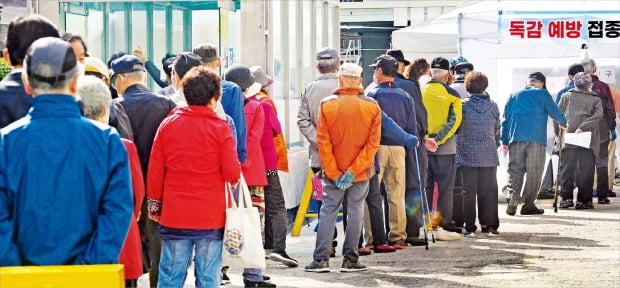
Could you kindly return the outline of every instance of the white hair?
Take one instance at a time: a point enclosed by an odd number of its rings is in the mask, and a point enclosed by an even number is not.
[[[438,78],[446,76],[449,72],[448,70],[436,68],[431,68],[431,74],[433,79],[438,79]]]
[[[103,111],[107,111],[111,107],[112,99],[110,91],[106,84],[100,79],[95,76],[87,75],[78,77],[78,86],[77,90],[78,98],[83,104],[83,112],[85,117],[96,120],[100,116]]]

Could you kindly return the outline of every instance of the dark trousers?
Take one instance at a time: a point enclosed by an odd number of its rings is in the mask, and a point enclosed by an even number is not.
[[[592,201],[593,182],[594,178],[595,157],[593,151],[594,150],[579,147],[577,148],[566,148],[562,150],[562,157],[560,160],[560,169],[561,197],[564,199],[568,199],[573,200],[573,192],[576,183],[578,190],[577,201],[586,203]],[[604,185],[608,185],[606,181]]]
[[[595,163],[596,163],[597,186],[596,191],[597,189],[597,195],[606,195],[606,193],[610,191],[609,185],[608,168],[608,159],[609,157],[608,152],[608,148],[610,140],[608,139],[605,141],[601,141],[599,151],[599,156]],[[600,193],[605,191],[605,194]]]
[[[456,167],[456,172],[454,188],[453,195],[453,214],[452,218],[453,224],[457,227],[463,227],[464,223],[464,194],[461,173],[462,169],[460,167]]]
[[[279,177],[277,170],[266,171],[268,185],[264,187],[265,215],[265,248],[269,249],[273,249],[274,252],[285,252],[286,246],[287,225],[288,225],[287,215],[283,193]]]
[[[368,194],[365,201],[368,207],[368,211],[370,215],[371,229],[373,241],[372,245],[380,245],[388,243],[387,239],[386,230],[384,223],[383,201],[383,197],[381,194],[380,187],[378,179],[378,174],[374,174],[369,180],[369,188]]]
[[[434,197],[434,187],[437,183],[438,191],[437,205],[435,214],[440,216],[438,223],[433,223],[433,226],[438,225],[442,227],[450,227],[451,225],[453,212],[453,193],[456,170],[455,154],[445,155],[440,155],[428,154],[428,164],[426,188],[426,193],[429,205],[433,205]]]
[[[159,267],[162,245],[161,239],[159,238],[158,231],[158,223],[148,219],[148,212],[146,203],[146,199],[141,209],[141,215],[139,223],[143,250],[143,255],[144,267],[149,273],[149,287],[157,287],[158,285]]]
[[[462,181],[463,199],[463,214],[466,231],[473,232],[477,230],[475,223],[476,217],[476,202],[478,207],[478,219],[482,228],[492,228],[496,229],[499,227],[498,206],[498,195],[497,172],[497,167],[460,167]]]
[[[428,159],[426,149],[424,145],[420,145],[416,148],[419,159],[415,158],[415,151],[407,151],[406,158],[406,163],[407,187],[405,195],[407,222],[406,231],[408,240],[418,238],[419,234],[419,230],[423,223],[423,208],[422,203],[425,199],[422,194],[424,191],[426,176],[426,172],[428,164]],[[422,183],[418,180],[419,178]]]

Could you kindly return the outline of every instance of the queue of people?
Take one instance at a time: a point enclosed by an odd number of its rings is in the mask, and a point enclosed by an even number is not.
[[[258,207],[266,257],[293,269],[300,264],[286,253],[287,217],[278,171],[288,171],[286,148],[276,108],[267,91],[273,80],[261,66],[230,65],[222,77],[216,71],[222,64],[215,45],[205,43],[163,59],[166,81],[139,48],[130,54],[120,51],[105,62],[89,55],[86,44],[79,35],[61,34],[50,21],[36,14],[11,20],[4,54],[14,69],[0,85],[0,266],[124,263],[127,287],[137,287],[137,278],[148,271],[150,287],[182,287],[193,259],[197,287],[217,287],[229,280],[221,261],[225,216],[225,183],[236,185],[242,174],[249,186],[253,206]],[[455,241],[481,233],[491,237],[499,234],[497,166],[499,153],[509,153],[508,177],[509,203],[505,213],[514,216],[520,203],[522,216],[544,214],[535,202],[541,183],[545,154],[547,117],[554,118],[560,156],[560,208],[592,209],[595,173],[598,205],[611,203],[607,174],[608,145],[615,137],[615,112],[610,88],[596,77],[596,63],[591,59],[569,68],[570,86],[554,100],[546,89],[546,78],[540,71],[529,74],[525,88],[511,95],[502,113],[487,91],[489,78],[462,57],[406,60],[401,50],[390,49],[367,67],[341,62],[338,49],[326,47],[316,54],[316,68],[320,75],[302,91],[297,124],[309,144],[310,169],[319,176],[323,188],[313,261],[304,267],[305,272],[330,272],[330,258],[336,256],[335,223],[341,204],[345,210],[345,231],[340,272],[365,271],[359,256],[390,252],[428,244],[429,237],[442,241]],[[242,267],[245,287],[277,287],[261,269]],[[563,143],[563,134],[591,132],[589,148]],[[157,94],[146,87],[147,73],[158,79],[162,90]],[[373,84],[362,87],[363,69],[373,69]],[[573,193],[578,190],[575,204]]]

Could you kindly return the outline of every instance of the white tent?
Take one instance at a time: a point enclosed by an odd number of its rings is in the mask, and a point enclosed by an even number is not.
[[[462,55],[475,65],[475,70],[483,71],[489,78],[488,92],[501,107],[511,92],[522,88],[528,73],[535,71],[540,71],[547,75],[549,89],[552,95],[565,86],[568,65],[578,61],[582,44],[589,44],[589,54],[597,61],[599,68],[611,69],[611,77],[607,77],[608,82],[617,86],[620,66],[620,38],[604,37],[600,39],[588,38],[588,20],[599,20],[609,22],[620,21],[620,1],[592,1],[588,0],[572,1],[471,1],[421,25],[397,30],[392,33],[392,47],[402,50],[407,59],[423,57],[430,61],[434,57],[441,56],[448,58],[458,55]],[[539,20],[544,26],[541,38],[521,38],[510,33],[511,21],[531,21]],[[560,37],[550,37],[550,22],[575,21],[581,22],[581,38]]]

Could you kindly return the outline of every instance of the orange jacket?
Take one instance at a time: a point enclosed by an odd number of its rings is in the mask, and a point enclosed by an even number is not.
[[[381,129],[381,112],[377,103],[372,99],[365,96],[362,88],[338,88],[333,95],[326,98],[320,104],[317,129],[317,138],[320,158],[324,168],[325,175],[334,181],[348,169],[355,177],[354,182],[367,180],[374,172],[373,163],[374,157],[380,147]]]

